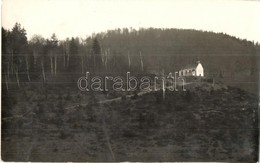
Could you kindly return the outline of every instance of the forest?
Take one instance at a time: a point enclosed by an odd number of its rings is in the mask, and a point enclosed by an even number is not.
[[[44,38],[40,35],[35,34],[28,40],[26,30],[17,22],[11,30],[2,28],[2,79],[6,89],[19,89],[23,83],[32,83],[36,82],[49,83],[75,83],[79,77],[87,72],[93,72],[101,74],[106,74],[125,73],[127,70],[137,74],[157,74],[162,71],[169,72],[175,72],[187,64],[200,60],[204,68],[205,76],[217,78],[226,82],[232,84],[250,91],[256,90],[256,84],[258,69],[258,64],[260,49],[258,42],[253,42],[242,39],[223,33],[216,33],[204,31],[177,29],[163,29],[151,28],[147,29],[141,28],[138,30],[130,28],[117,29],[90,35],[85,38],[74,37],[63,40],[59,40],[54,33],[48,38]],[[254,85],[247,86],[242,85],[246,82]]]

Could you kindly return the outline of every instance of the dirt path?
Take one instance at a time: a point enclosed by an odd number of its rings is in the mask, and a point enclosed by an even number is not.
[[[122,100],[122,97],[116,97],[118,98],[109,99],[98,101],[98,104],[103,104],[107,103],[116,102]],[[137,94],[138,96],[142,96],[143,95],[151,92],[160,91],[161,89],[156,90],[152,89],[151,91],[146,91],[138,92]],[[71,109],[80,105],[81,106],[85,106],[89,103],[82,103],[84,104],[80,103],[79,103],[72,105],[65,108],[66,109]],[[130,94],[132,95],[127,95],[124,97],[129,98],[130,98],[136,95],[134,94]],[[187,83],[183,84],[185,85],[189,85],[193,83],[191,82]],[[168,89],[172,87],[170,87],[165,88]]]
[[[104,107],[102,106],[101,105],[102,111],[102,129],[104,133],[105,138],[107,145],[107,146],[111,155],[113,159],[113,161],[117,161],[116,160],[112,147],[110,142],[110,138],[108,132],[108,130],[106,126],[105,117],[106,114],[105,113],[106,111]]]

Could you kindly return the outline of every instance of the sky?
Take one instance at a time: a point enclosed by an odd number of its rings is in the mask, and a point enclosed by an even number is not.
[[[7,29],[11,29],[17,21],[20,25],[26,29],[29,40],[34,34],[38,34],[46,38],[50,38],[53,32],[57,35],[58,39],[64,39],[68,37],[80,37],[84,38],[94,33],[103,32],[110,29],[121,28],[125,27],[139,29],[140,27],[147,28],[151,27],[156,28],[172,28],[193,29],[217,32],[221,32],[251,41],[260,42],[260,1],[254,0],[175,0],[86,0],[2,0],[2,26]]]

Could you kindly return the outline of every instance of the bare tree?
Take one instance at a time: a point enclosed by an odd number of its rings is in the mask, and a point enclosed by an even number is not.
[[[55,59],[54,64],[54,74],[56,77],[57,71],[57,54],[55,54],[55,56],[54,61]]]
[[[42,58],[41,65],[42,69],[43,81],[46,82],[45,72],[44,67],[44,60]]]
[[[129,51],[128,52],[128,64],[130,70],[131,65],[131,61]]]
[[[16,69],[16,73],[15,71],[17,82],[18,88],[20,88],[20,84],[19,75],[19,71],[17,67]]]
[[[29,67],[28,56],[27,54],[25,58],[26,64],[26,69],[28,81],[31,81],[29,73]]]
[[[53,71],[54,73],[53,68],[53,58],[51,53],[50,56],[50,62],[51,74],[53,77]]]
[[[144,66],[143,68],[144,65],[143,64],[142,53],[140,51],[140,58],[141,66],[141,70],[144,71]]]

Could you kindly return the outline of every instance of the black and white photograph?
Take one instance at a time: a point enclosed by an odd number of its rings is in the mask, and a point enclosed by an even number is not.
[[[1,161],[6,162],[259,162],[259,149],[260,67],[260,0],[255,0],[1,0]]]

